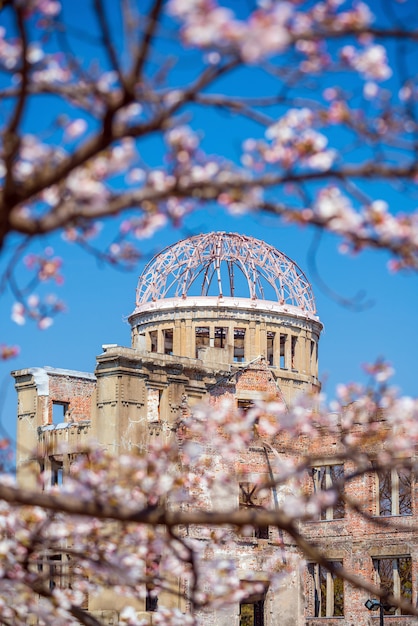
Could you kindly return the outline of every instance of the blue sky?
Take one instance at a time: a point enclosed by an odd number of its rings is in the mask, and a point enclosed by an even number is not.
[[[9,370],[43,365],[93,372],[95,367],[95,358],[104,343],[130,344],[130,330],[126,318],[134,309],[136,284],[139,273],[153,252],[188,235],[215,230],[237,232],[265,240],[295,260],[311,281],[316,298],[318,314],[324,325],[319,351],[320,377],[327,395],[332,398],[336,384],[342,382],[366,380],[360,365],[384,357],[392,363],[396,371],[394,382],[405,394],[416,395],[416,372],[418,368],[418,334],[416,330],[418,303],[418,278],[416,274],[389,274],[386,265],[389,257],[384,252],[364,252],[353,258],[339,254],[337,237],[323,235],[315,257],[320,277],[329,290],[348,300],[362,292],[368,306],[359,311],[340,304],[323,291],[309,261],[309,254],[315,231],[285,225],[277,219],[259,214],[233,216],[212,205],[191,214],[180,229],[166,227],[152,239],[139,242],[144,258],[132,272],[124,272],[101,265],[94,258],[78,248],[64,243],[59,234],[33,244],[34,252],[50,244],[64,260],[65,286],[49,288],[65,300],[68,311],[56,317],[52,327],[45,331],[39,331],[30,323],[19,327],[10,320],[10,313],[13,300],[10,292],[3,295],[0,302],[0,342],[20,344],[21,350],[19,357],[7,362],[0,362],[0,415],[3,427],[11,438],[15,437],[16,397]],[[262,131],[252,123],[199,109],[193,111],[192,126],[204,132],[203,145],[207,153],[221,152],[228,159],[236,162],[243,137],[256,133],[261,137]],[[217,88],[248,95],[267,88],[266,78],[252,70],[248,73],[237,72]],[[377,185],[368,188],[373,196],[390,200],[393,211],[415,209],[414,201],[407,200],[404,190],[389,191],[387,187]],[[161,164],[161,142],[147,141],[141,145],[141,152],[152,167]],[[47,124],[57,110],[44,104],[38,109],[31,109],[26,124]],[[337,134],[333,138],[344,159],[346,136]],[[188,75],[195,56],[189,53],[187,68],[178,70],[177,78]],[[111,236],[113,226],[109,223],[99,241]],[[76,17],[78,2],[69,4]],[[331,84],[335,77],[327,77],[326,83]],[[360,88],[353,83],[353,94]],[[356,158],[351,152],[351,163]]]

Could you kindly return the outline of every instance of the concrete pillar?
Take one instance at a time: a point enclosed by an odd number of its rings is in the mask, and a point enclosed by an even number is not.
[[[261,336],[260,335],[261,329],[260,324],[258,321],[254,323],[255,325],[255,334],[253,348],[253,357],[251,358],[255,358],[260,355]]]
[[[280,367],[280,330],[276,328],[275,333],[273,345],[273,365],[276,367]]]
[[[296,366],[297,371],[302,373],[304,369],[304,338],[301,333],[298,333],[296,341],[296,348],[295,352]]]
[[[158,333],[157,338],[157,353],[162,354],[164,353],[164,336],[163,332],[160,327],[157,332]]]
[[[316,340],[312,337],[313,342],[314,342],[311,359],[311,372],[313,376],[318,377],[318,344]]]
[[[185,320],[185,336],[184,355],[191,358],[195,358],[195,332],[192,326],[192,320]]]
[[[291,334],[287,332],[286,334],[285,353],[285,368],[289,370],[293,369],[292,368],[291,360]]]
[[[256,354],[254,354],[254,358],[261,355],[266,357],[267,351],[267,336],[266,323],[264,320],[258,323],[259,331],[259,339],[258,344],[256,347]]]
[[[173,341],[173,354],[176,355],[180,355],[181,353],[181,324],[180,320],[176,319],[174,322]]]
[[[186,342],[186,320],[181,318],[180,323],[180,344],[179,353],[177,353],[181,356],[186,356],[186,348],[185,350]]]
[[[250,322],[246,335],[246,337],[248,333],[248,344],[246,340],[246,360],[248,361],[252,360],[257,357],[258,350],[258,346],[259,340],[257,331],[257,327],[255,322]]]

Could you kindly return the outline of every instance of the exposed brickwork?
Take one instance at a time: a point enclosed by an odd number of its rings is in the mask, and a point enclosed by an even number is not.
[[[260,359],[255,363],[249,366],[237,374],[236,394],[237,398],[248,396],[254,399],[259,399],[284,400],[280,389],[270,369],[264,359]]]
[[[65,416],[65,421],[78,422],[90,419],[92,410],[92,395],[95,389],[96,385],[95,381],[89,380],[68,375],[49,375],[49,399],[48,403],[49,423],[53,423],[53,403],[65,403],[69,405]]]

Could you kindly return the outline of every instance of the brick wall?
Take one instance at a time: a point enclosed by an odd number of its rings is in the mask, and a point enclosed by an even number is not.
[[[90,420],[92,407],[92,396],[95,390],[96,384],[94,380],[68,375],[61,375],[49,374],[49,394],[48,405],[49,423],[53,423],[53,403],[63,403],[68,405],[65,417],[65,421],[77,422]]]

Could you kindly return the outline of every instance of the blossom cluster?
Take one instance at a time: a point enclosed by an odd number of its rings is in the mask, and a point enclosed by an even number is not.
[[[391,251],[395,257],[389,260],[388,266],[391,271],[396,272],[408,268],[418,268],[418,211],[408,213],[399,213],[395,215],[389,211],[389,207],[386,201],[379,199],[374,200],[360,208],[355,208],[350,198],[341,188],[334,185],[322,187],[317,193],[312,206],[294,212],[289,211],[285,216],[285,220],[306,224],[318,224],[343,237],[343,242],[340,248],[340,252],[357,252],[369,246],[385,248]]]
[[[281,3],[276,5],[270,11],[256,11],[247,22],[237,20],[231,10],[220,6],[211,0],[199,0],[186,4],[180,0],[172,0],[169,5],[169,11],[175,16],[184,20],[183,33],[184,40],[187,44],[202,47],[217,47],[228,51],[228,48],[239,51],[243,59],[249,62],[255,62],[265,55],[280,51],[287,47],[290,41],[290,35],[287,25],[293,13],[293,9],[290,3]]]
[[[187,45],[203,48],[214,48],[226,53],[235,51],[246,63],[255,63],[266,57],[281,53],[289,47],[296,38],[303,42],[311,38],[311,34],[322,34],[326,31],[340,31],[365,28],[371,23],[373,17],[366,3],[359,2],[347,11],[337,11],[339,2],[319,2],[306,10],[297,11],[293,2],[271,2],[263,3],[245,20],[238,19],[231,9],[220,6],[215,0],[171,0],[168,7],[171,14],[183,22],[182,35]],[[317,50],[316,45],[308,43],[307,47],[298,49],[312,56],[313,50]]]
[[[43,255],[30,254],[25,257],[24,262],[28,269],[35,272],[37,278],[41,283],[50,280],[54,280],[58,285],[62,285],[64,281],[62,274],[60,272],[62,265],[62,259],[59,257],[53,257],[53,249],[48,247],[47,247]]]
[[[341,56],[344,62],[359,72],[361,76],[368,80],[385,81],[392,75],[392,71],[388,64],[386,49],[381,45],[374,44],[368,46],[363,50],[357,50],[352,46],[345,46],[341,51]]]
[[[35,289],[44,283],[52,281],[59,286],[63,285],[64,279],[61,273],[62,259],[54,254],[54,250],[49,246],[40,254],[30,253],[23,258],[25,268],[33,274],[27,285],[21,288],[15,280],[10,281],[16,300],[12,307],[11,319],[18,325],[24,325],[28,319],[35,321],[40,329],[47,329],[53,322],[53,317],[66,309],[64,303],[53,294],[42,296],[35,293]],[[9,359],[16,354],[15,350],[4,349]]]
[[[317,127],[321,124],[344,124],[357,132],[376,133],[381,136],[394,131],[394,119],[386,105],[368,129],[363,118],[353,110],[342,89],[332,97],[329,106],[320,111],[314,106],[290,106],[286,113],[268,125],[264,139],[246,139],[242,158],[245,171],[217,156],[206,155],[202,147],[203,134],[185,123],[182,114],[199,93],[184,88],[138,83],[126,103],[120,78],[114,67],[91,67],[91,85],[86,75],[75,75],[64,53],[42,44],[43,39],[34,35],[28,46],[28,79],[31,89],[50,92],[58,85],[57,94],[75,109],[73,117],[61,112],[43,133],[22,133],[13,167],[15,183],[27,183],[46,173],[53,179],[56,169],[71,163],[72,151],[88,146],[109,107],[115,111],[108,130],[111,136],[108,145],[74,167],[64,168],[65,176],[40,190],[14,210],[20,218],[29,220],[62,212],[78,216],[67,229],[67,239],[83,243],[95,216],[109,211],[111,215],[136,206],[135,215],[124,220],[117,237],[101,257],[112,263],[132,264],[141,256],[136,247],[123,239],[149,237],[165,224],[181,225],[184,218],[202,199],[215,200],[234,214],[255,209],[263,200],[263,184],[247,185],[248,181],[267,168],[274,171],[278,164],[283,170],[302,168],[321,173],[340,165],[336,149],[328,145],[329,137]],[[391,72],[385,49],[368,34],[341,48],[336,55],[328,49],[327,33],[336,41],[346,32],[367,30],[374,18],[364,1],[351,5],[335,0],[310,3],[269,1],[259,3],[257,8],[242,18],[215,0],[171,0],[166,7],[170,15],[181,22],[184,42],[211,51],[206,58],[215,67],[235,53],[243,63],[259,63],[268,57],[279,63],[274,70],[282,77],[278,54],[294,51],[291,61],[301,74],[318,74],[332,66],[356,71],[365,80],[369,97],[377,83],[388,79]],[[22,52],[19,39],[0,29],[0,61],[17,83],[21,80],[17,65]],[[161,165],[147,166],[137,139],[156,131],[164,135],[166,150]],[[59,17],[61,4],[50,0],[34,0],[26,5],[28,16],[39,15],[52,20]],[[357,218],[346,210],[339,218],[324,220],[323,224],[338,232],[350,220],[354,229]],[[401,99],[411,101],[414,85],[406,81]],[[326,203],[327,189],[315,205],[315,212]],[[0,158],[0,177],[6,177],[6,162]],[[49,26],[41,21],[38,26],[40,34]],[[230,111],[240,111],[238,99]],[[122,179],[126,187],[121,193],[120,184]],[[328,94],[337,89],[328,86]]]
[[[18,346],[7,345],[5,344],[0,344],[0,360],[7,360],[15,357],[19,354],[20,350]]]
[[[297,165],[306,166],[311,169],[320,170],[328,170],[332,165],[336,156],[336,151],[327,147],[328,140],[325,136],[312,128],[314,121],[314,114],[310,109],[302,108],[300,109],[291,109],[276,122],[267,129],[265,134],[269,142],[248,140],[244,143],[244,154],[242,158],[243,164],[257,170],[266,165],[279,165],[285,169],[289,169]]]
[[[46,17],[54,17],[58,15],[62,8],[61,3],[57,0],[28,0],[25,4],[25,11],[29,14],[33,12],[38,12]]]
[[[24,325],[27,320],[36,321],[38,328],[44,330],[51,326],[53,322],[53,317],[58,313],[65,311],[65,304],[53,294],[49,294],[43,298],[36,294],[32,294],[23,301],[15,302],[12,307],[11,319],[18,325]]]

